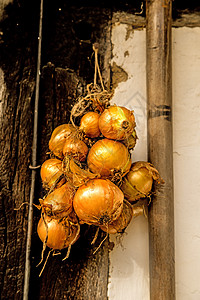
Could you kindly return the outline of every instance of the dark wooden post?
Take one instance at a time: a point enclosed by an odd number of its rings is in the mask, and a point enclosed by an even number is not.
[[[171,22],[172,0],[146,0],[146,12],[147,54],[147,86],[148,108],[148,141],[149,161],[153,163],[158,169],[165,183],[161,185],[156,186],[156,194],[150,207],[149,218],[150,261],[150,290],[151,300],[164,300],[175,299],[174,242],[174,213],[173,190],[173,164],[172,125],[171,107],[172,103],[171,58]]]

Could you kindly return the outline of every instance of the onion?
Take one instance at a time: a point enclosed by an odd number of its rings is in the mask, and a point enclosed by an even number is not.
[[[133,211],[132,206],[128,201],[124,200],[123,205],[122,213],[120,215],[116,220],[106,226],[104,225],[100,226],[100,229],[110,234],[113,234],[122,232],[129,224],[133,216]]]
[[[116,172],[120,171],[123,175],[127,173],[129,170],[131,166],[131,161],[129,153],[127,148],[121,143],[120,142],[107,139],[103,139],[96,142],[91,148],[88,155],[87,161],[89,169],[94,173],[99,174],[102,176],[107,176],[105,177],[112,175]]]
[[[49,147],[50,151],[52,151],[55,156],[62,159],[63,157],[63,148],[67,138],[68,138],[73,134],[75,134],[76,130],[76,128],[70,124],[63,124],[55,128],[51,136],[49,143]]]
[[[152,189],[152,185],[154,180],[158,181],[159,183],[160,177],[158,171],[156,170],[154,166],[147,162],[140,161],[138,162],[133,163],[130,170],[124,179],[122,184],[120,188],[123,192],[125,196],[125,198],[131,202],[138,200],[138,199],[147,197],[150,193]]]
[[[145,200],[140,200],[133,204],[132,206],[133,214],[133,218],[137,218],[135,217],[142,215],[146,218],[148,217],[148,202],[145,198]]]
[[[43,184],[45,188],[58,187],[62,185],[65,181],[65,178],[63,178],[62,165],[62,164],[61,160],[55,159],[48,159],[42,164],[40,173]]]
[[[138,138],[135,130],[133,130],[132,134],[126,139],[121,141],[129,150],[133,150],[136,144],[136,142]]]
[[[75,225],[70,222],[70,220],[66,219],[67,218],[61,220],[53,219],[45,215],[44,218],[40,218],[39,223],[38,221],[37,232],[39,237],[44,244],[45,241],[47,236],[47,241],[46,245],[50,248],[60,250],[65,248],[68,247],[74,243],[75,243],[78,238],[77,231],[79,230],[78,226]]]
[[[84,132],[84,133],[87,137],[94,138],[99,136],[100,134],[99,123],[99,119],[100,115],[98,113],[94,112],[88,112],[81,118],[80,125],[79,129]]]
[[[107,138],[117,140],[123,140],[128,138],[132,133],[136,125],[135,122],[135,118],[132,111],[131,111],[124,107],[118,106],[110,106],[109,108],[104,110],[99,119],[99,127],[102,134]]]
[[[75,137],[69,137],[66,141],[63,148],[63,155],[65,156],[67,155],[76,159],[80,161],[84,161],[86,158],[88,152],[88,148],[86,144],[82,141],[79,139]]]
[[[71,213],[73,208],[72,206],[72,202],[74,195],[74,189],[70,183],[67,183],[56,189],[54,191],[47,195],[47,197],[43,199],[45,200],[40,200],[40,202],[42,209],[47,215],[52,216],[55,218],[61,218],[66,217]]]
[[[83,169],[76,164],[73,159],[70,159],[69,165],[69,169],[67,170],[66,170],[65,174],[71,181],[74,187],[79,187],[88,181],[88,180],[97,178],[99,176],[96,174],[92,173],[88,170]]]
[[[80,220],[80,221],[90,225],[97,225],[97,226],[109,224],[111,223],[119,217],[122,211],[123,206],[123,202],[124,196],[121,190],[113,183],[109,180],[99,179],[89,180],[85,185],[83,185],[79,188],[76,193],[73,201],[73,205],[75,212]]]

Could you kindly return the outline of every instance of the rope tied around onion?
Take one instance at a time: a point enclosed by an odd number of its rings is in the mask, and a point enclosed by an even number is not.
[[[95,59],[95,62],[94,79],[93,83],[88,84],[86,88],[88,93],[84,96],[80,96],[77,100],[71,111],[70,118],[71,123],[75,126],[74,120],[75,118],[80,117],[81,117],[89,111],[102,113],[106,107],[107,108],[110,104],[110,100],[114,92],[110,92],[105,89],[98,61],[98,54],[99,44],[94,42],[93,47]],[[99,75],[100,85],[100,87],[97,83],[97,74]]]

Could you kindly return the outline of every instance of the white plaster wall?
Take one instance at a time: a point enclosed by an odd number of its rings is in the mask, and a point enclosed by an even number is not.
[[[175,207],[175,240],[176,280],[177,300],[200,300],[200,28],[185,28],[173,29],[173,83],[174,137],[174,163]]]
[[[174,160],[175,206],[175,254],[176,276],[176,292],[177,300],[200,300],[200,207],[199,203],[200,193],[200,28],[181,28],[173,29],[173,98]],[[112,64],[114,62],[128,73],[128,80],[119,84],[115,91],[113,102],[134,110],[137,123],[137,132],[139,139],[132,157],[133,161],[147,160],[146,119],[146,65],[145,30],[132,32],[127,35],[129,25],[117,23],[113,27],[112,32],[113,54]],[[149,300],[149,270],[148,247],[148,221],[141,215],[131,222],[122,238],[110,236],[110,240],[115,243],[115,247],[110,253],[110,275],[108,289],[109,300]]]

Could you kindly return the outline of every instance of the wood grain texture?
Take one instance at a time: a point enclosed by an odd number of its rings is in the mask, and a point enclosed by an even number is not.
[[[6,8],[7,17],[1,22],[1,41],[0,45],[1,57],[1,81],[3,85],[0,114],[1,118],[0,133],[1,150],[0,157],[0,243],[0,285],[1,299],[22,299],[24,274],[26,236],[27,226],[28,206],[24,205],[20,210],[13,210],[29,200],[31,173],[29,166],[31,162],[33,123],[33,108],[35,85],[35,77],[39,12],[39,1],[33,1],[32,6],[23,0],[18,0]],[[42,67],[39,112],[38,153],[38,165],[48,158],[48,142],[53,129],[60,124],[68,123],[71,108],[76,98],[84,91],[86,84],[93,80],[94,66],[92,51],[92,44],[97,41],[101,45],[100,64],[108,79],[104,65],[104,53],[107,48],[105,44],[108,36],[108,23],[111,13],[110,9],[99,8],[97,13],[87,7],[74,6],[69,8],[69,3],[63,2],[45,6],[42,57]],[[42,276],[38,276],[41,269],[36,267],[40,259],[42,244],[37,235],[37,223],[40,217],[40,213],[35,207],[34,212],[31,257],[30,299],[107,299],[108,263],[108,241],[93,255],[94,251],[104,237],[104,233],[99,234],[96,244],[91,247],[91,242],[95,234],[96,228],[83,226],[81,230],[81,239],[73,246],[69,260],[61,261],[66,253],[50,258]],[[44,195],[38,170],[34,204],[38,204],[38,199]],[[84,31],[89,27],[89,33]]]
[[[153,198],[149,213],[149,231],[150,253],[150,290],[151,300],[170,300],[175,299],[174,241],[174,213],[173,190],[173,162],[172,131],[172,113],[171,109],[172,105],[172,89],[171,66],[171,18],[172,1],[166,1],[158,0],[152,1],[150,0],[146,2],[147,6],[147,27],[147,84],[148,106],[148,141],[149,161],[157,167],[165,183],[160,185],[156,185],[156,194]]]

